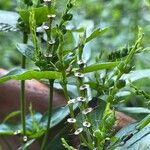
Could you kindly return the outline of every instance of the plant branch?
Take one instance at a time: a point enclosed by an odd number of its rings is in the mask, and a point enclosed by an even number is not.
[[[44,150],[46,145],[48,134],[50,126],[52,114],[52,109],[53,95],[53,88],[54,80],[49,80],[49,94],[48,109],[48,118],[47,122],[46,133],[43,140],[41,148],[41,150]]]

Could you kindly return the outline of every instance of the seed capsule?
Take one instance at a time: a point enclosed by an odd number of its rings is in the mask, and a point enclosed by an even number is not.
[[[126,84],[126,81],[121,79],[116,82],[116,87],[119,89],[123,88]]]
[[[43,29],[46,31],[49,30],[49,26],[45,25],[43,25]]]
[[[93,109],[90,107],[82,111],[82,114],[86,115],[87,114],[91,112],[92,112]]]
[[[26,142],[27,142],[28,138],[27,140],[27,136],[23,136],[23,141]]]
[[[83,126],[89,128],[91,125],[91,123],[86,121],[84,123],[83,121]]]
[[[83,60],[80,60],[76,63],[78,63],[79,67],[85,67],[83,66],[87,63]]]
[[[75,75],[75,77],[82,78],[84,77],[84,74],[80,73],[81,72],[77,72],[73,75]]]
[[[78,128],[74,133],[75,135],[79,135],[83,130],[83,128]]]
[[[54,14],[51,14],[47,15],[48,19],[53,19],[57,16]]]
[[[68,118],[67,121],[69,123],[75,123],[76,121],[76,119],[74,118]]]
[[[80,88],[81,91],[87,90],[88,86],[87,88],[87,85],[84,85],[80,86]]]
[[[76,98],[77,100],[77,101],[81,102],[85,102],[86,100],[86,98],[81,96],[80,96]]]

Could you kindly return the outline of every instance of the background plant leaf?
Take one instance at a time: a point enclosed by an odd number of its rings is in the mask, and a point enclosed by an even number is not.
[[[150,79],[150,69],[142,69],[144,70],[140,70],[132,71],[132,72],[128,74],[124,74],[122,77],[122,79],[126,80],[128,83],[129,81],[133,82],[143,78],[147,78]]]
[[[13,70],[9,72],[7,72],[9,73],[1,77],[0,78],[0,83],[13,79],[14,80],[23,80],[38,79],[43,79],[41,78],[50,79],[61,79],[61,77],[62,77],[60,72],[52,71],[40,71],[30,70],[20,69],[17,69]]]
[[[121,111],[128,113],[142,114],[149,114],[150,113],[150,109],[141,107],[119,107],[117,108],[120,112]]]
[[[18,43],[17,46],[18,51],[23,55],[30,59],[34,61],[34,47],[33,46],[21,43]]]
[[[3,123],[7,122],[8,120],[14,117],[19,115],[21,113],[18,109],[18,111],[15,111],[10,113],[4,118]]]
[[[106,69],[112,69],[117,66],[119,62],[107,62],[105,63],[95,64],[88,66],[83,69],[83,73],[87,73],[96,71]]]
[[[64,106],[66,107],[61,107],[54,109],[52,114],[51,123],[50,127],[52,128],[53,127],[59,123],[65,118],[69,115],[69,111],[68,106]],[[46,113],[41,120],[41,122],[42,126],[46,126],[47,124],[47,119],[48,117]]]
[[[32,8],[34,12],[35,16],[36,23],[38,26],[42,24],[43,22],[47,21],[47,15],[50,14],[54,13],[54,9],[50,8],[52,9],[48,9],[48,7],[44,6],[43,7],[33,8]],[[31,9],[26,9],[28,10],[20,10],[19,13],[24,22],[29,25],[29,18]]]
[[[107,28],[103,28],[101,29],[99,28],[94,31],[90,36],[86,38],[86,43],[92,40],[97,37],[102,35],[106,32],[108,31],[109,27],[105,27]]]
[[[134,134],[134,131],[136,131],[136,127],[135,129],[136,125],[135,127],[136,124],[134,124],[133,126],[132,124],[132,128],[131,128],[128,127],[131,126],[131,125],[124,127],[126,128],[121,129],[121,131],[120,131],[115,135],[120,138],[122,137],[123,139],[123,135],[125,138],[125,134],[127,136],[131,134],[133,132],[133,135],[132,137],[127,140],[126,141],[125,143],[117,147],[115,150],[144,150],[149,149],[150,145],[150,124],[149,124],[142,129],[138,132],[136,132]],[[129,133],[129,128],[130,130],[130,131]]]

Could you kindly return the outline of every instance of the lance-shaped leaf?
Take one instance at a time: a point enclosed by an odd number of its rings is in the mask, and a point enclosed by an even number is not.
[[[141,79],[144,78],[150,79],[150,69],[142,69],[144,70],[140,70],[132,71],[132,72],[128,74],[124,74],[122,77],[122,79],[126,80],[127,83],[129,83],[129,81],[133,82]]]
[[[60,107],[53,110],[51,121],[50,128],[51,128],[57,125],[58,124],[65,118],[69,115],[69,110],[68,106],[64,106],[66,107]],[[41,122],[42,126],[46,127],[47,123],[47,120],[48,116],[46,113],[41,120]]]
[[[23,55],[30,59],[34,61],[34,47],[33,46],[21,43],[18,43],[17,46],[18,51]]]
[[[107,30],[108,32],[109,27],[105,27],[107,28],[103,28],[101,29],[99,28],[94,31],[90,36],[86,38],[86,43],[92,40],[97,37],[103,35]]]
[[[115,136],[122,140],[121,141],[122,144],[118,144],[120,145],[114,150],[149,150],[150,144],[150,124],[149,124],[140,130],[136,130],[136,124],[131,124],[127,126],[120,130]]]
[[[8,123],[10,124],[6,123],[8,124],[3,123],[1,124],[0,125],[0,135],[14,135],[15,131],[18,131],[19,130],[21,126],[17,125],[15,125]]]
[[[129,113],[142,114],[149,114],[150,113],[150,109],[141,107],[118,107],[118,110],[121,111]]]
[[[4,11],[0,10],[0,23],[7,24],[11,26],[16,26],[18,18],[19,18],[19,15],[15,12],[8,11]]]
[[[19,17],[19,15],[17,13],[9,11],[4,11],[0,10],[0,31],[5,32],[10,31],[14,31],[18,30],[16,27],[17,21]]]
[[[14,80],[24,80],[39,79],[44,79],[42,78],[49,79],[61,79],[62,77],[61,73],[60,72],[52,71],[42,71],[30,70],[20,69],[16,69],[9,72],[9,73],[1,77],[0,78],[0,83],[13,79]]]
[[[96,71],[106,69],[111,69],[117,66],[119,62],[105,62],[107,63],[94,64],[84,68],[83,71],[83,73],[87,73]]]

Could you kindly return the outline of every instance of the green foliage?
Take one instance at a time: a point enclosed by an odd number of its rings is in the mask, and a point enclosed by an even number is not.
[[[0,79],[0,83],[13,79],[18,80],[24,80],[39,79],[43,79],[41,78],[50,79],[60,79],[62,78],[61,73],[53,71],[42,71],[28,70],[20,69],[16,69],[9,72],[9,73],[4,76],[3,75]]]
[[[139,139],[148,139],[150,118],[149,115],[138,123],[129,126],[129,128],[124,128],[114,136],[113,129],[116,122],[115,110],[125,111],[129,113],[149,113],[149,108],[139,107],[124,107],[121,105],[126,105],[126,96],[131,94],[134,89],[136,96],[142,96],[148,103],[150,99],[149,93],[145,92],[134,85],[136,81],[145,78],[149,78],[150,69],[133,70],[134,64],[134,60],[137,55],[144,52],[143,43],[143,26],[138,28],[138,33],[137,37],[134,32],[127,33],[126,25],[132,18],[125,17],[128,13],[124,7],[135,8],[136,14],[140,4],[146,5],[145,2],[135,1],[131,2],[127,0],[125,2],[113,0],[110,5],[108,1],[83,1],[88,4],[89,12],[79,18],[77,24],[75,22],[78,15],[74,8],[79,4],[79,8],[82,7],[84,13],[86,9],[82,1],[67,0],[69,2],[59,1],[54,2],[50,1],[37,1],[39,0],[30,1],[26,0],[22,1],[18,0],[18,13],[12,13],[0,12],[2,16],[9,15],[8,19],[13,16],[14,25],[3,17],[2,23],[8,25],[2,27],[1,31],[9,31],[11,27],[15,27],[23,36],[23,41],[16,45],[22,56],[22,69],[15,69],[0,78],[0,84],[9,80],[22,80],[21,89],[21,122],[14,124],[7,123],[8,119],[16,116],[19,113],[13,112],[8,115],[2,124],[0,124],[0,135],[6,135],[21,134],[22,137],[28,137],[27,142],[23,141],[20,149],[25,149],[29,146],[36,140],[44,136],[41,146],[41,150],[49,149],[53,145],[60,144],[60,139],[62,139],[62,144],[66,149],[75,150],[65,139],[61,138],[69,125],[73,128],[70,132],[75,136],[79,135],[80,144],[76,147],[85,147],[90,150],[96,149],[100,150],[105,149],[134,149],[138,147]],[[25,80],[32,79],[44,79],[48,81],[50,94],[48,102],[48,109],[45,115],[35,112],[30,107],[30,114],[26,116],[25,99]],[[59,83],[63,90],[67,105],[53,110],[52,108],[54,83]],[[50,138],[53,139],[48,143],[47,138],[53,127],[60,124],[68,117],[63,129]],[[92,27],[88,27],[86,23],[87,29],[78,25],[79,21],[82,25],[86,18],[91,19],[93,16]],[[101,17],[101,24],[111,27],[95,27],[93,21],[98,25],[98,20],[94,17],[96,13]],[[68,88],[73,83],[75,89],[76,97],[70,94]],[[26,69],[26,57],[29,63],[34,62],[33,68],[39,69]],[[130,46],[119,48],[119,46],[131,44],[130,42],[135,43]],[[112,24],[106,20],[112,21],[117,20],[116,24]],[[135,28],[135,24],[131,21],[131,28]],[[90,48],[91,58],[87,57]],[[56,9],[57,4],[59,8],[63,5],[63,9]],[[59,150],[59,145],[54,148]],[[89,106],[93,101],[94,105]],[[137,21],[136,23],[136,33],[137,31]],[[96,96],[96,102],[93,100]],[[118,33],[123,34],[121,37]],[[121,23],[121,28],[118,27]],[[118,45],[118,51],[116,48]],[[97,46],[99,50],[96,50]]]

